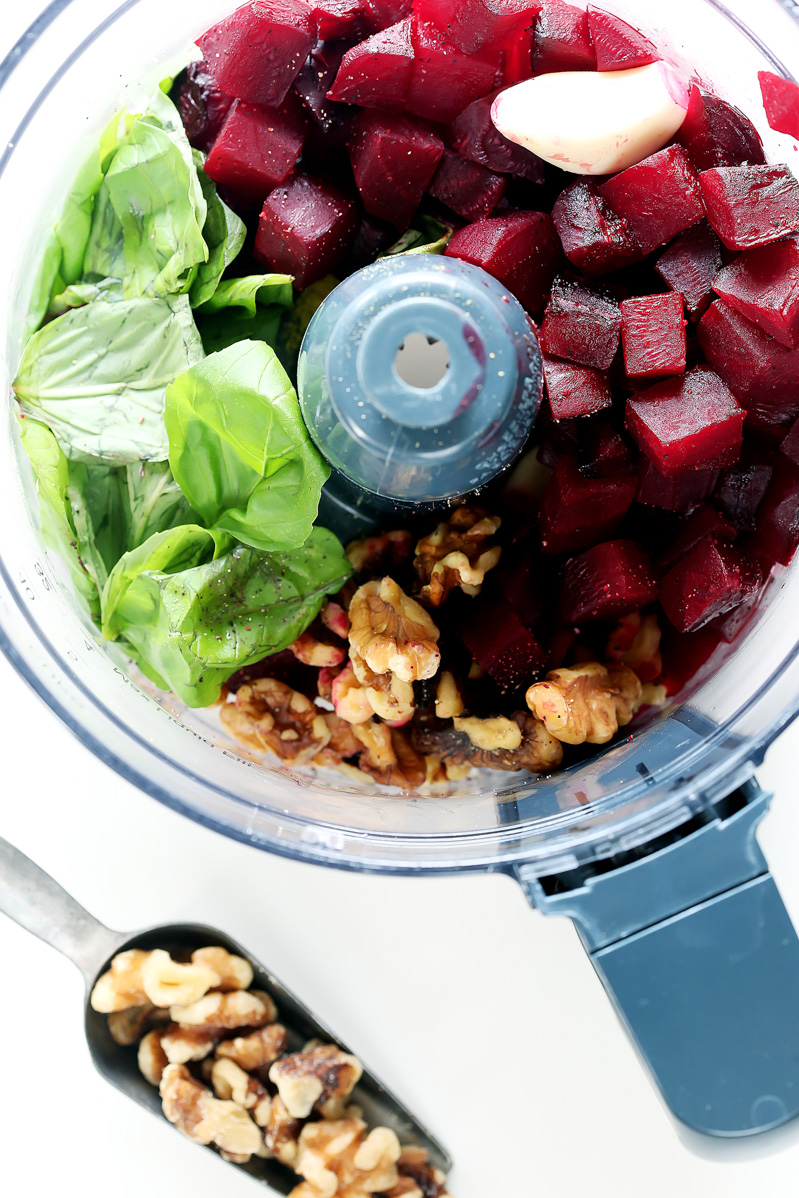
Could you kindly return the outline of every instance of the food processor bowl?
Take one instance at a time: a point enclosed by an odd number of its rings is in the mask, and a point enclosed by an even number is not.
[[[0,449],[0,643],[18,670],[92,751],[151,796],[211,828],[264,849],[321,865],[384,872],[504,871],[515,875],[540,910],[569,915],[671,1109],[685,1124],[715,1135],[738,1136],[774,1127],[799,1113],[799,945],[754,837],[767,802],[753,777],[768,745],[799,711],[799,566],[774,577],[757,614],[734,647],[720,650],[704,665],[686,693],[656,719],[592,758],[548,778],[480,773],[431,796],[381,795],[375,786],[256,761],[230,743],[213,711],[189,711],[136,675],[117,647],[105,644],[72,602],[66,569],[41,541],[31,474],[17,436],[10,386],[20,355],[25,317],[44,237],[78,164],[114,110],[138,99],[185,64],[192,38],[233,7],[232,0],[55,0],[0,66],[0,202],[3,218],[0,348],[6,402]],[[795,142],[768,129],[758,88],[758,70],[799,74],[799,8],[789,0],[669,0],[608,0],[602,5],[628,21],[755,120],[771,159],[799,167]]]

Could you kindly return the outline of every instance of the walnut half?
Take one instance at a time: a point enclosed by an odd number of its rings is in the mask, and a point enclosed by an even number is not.
[[[298,1119],[307,1118],[315,1107],[326,1117],[334,1117],[341,1113],[343,1103],[349,1096],[362,1075],[362,1066],[356,1058],[331,1045],[318,1045],[309,1050],[283,1057],[271,1066],[268,1079],[275,1085],[290,1115]]]
[[[186,1067],[181,1065],[168,1065],[163,1072],[159,1085],[165,1117],[193,1141],[206,1145],[215,1144],[221,1149],[240,1158],[263,1153],[262,1133],[244,1109],[234,1101],[219,1101],[204,1085],[193,1078]]]
[[[487,572],[499,564],[501,548],[492,542],[501,524],[500,518],[489,516],[479,508],[461,506],[452,513],[447,522],[442,523],[430,534],[417,543],[414,566],[422,584],[420,599],[434,607],[440,606],[452,591],[458,587],[471,597],[479,594]]]
[[[220,709],[220,720],[233,736],[259,751],[271,750],[277,757],[294,765],[307,764],[325,748],[330,738],[328,728],[321,712],[310,699],[277,679],[263,678],[238,689],[234,703],[226,703]]]
[[[627,666],[614,664],[604,666],[596,661],[573,668],[562,668],[551,671],[544,681],[529,687],[526,698],[529,708],[553,737],[566,744],[604,744],[611,740],[619,728],[629,723],[642,702],[642,688],[640,680]]]
[[[405,683],[432,678],[439,668],[440,654],[437,645],[440,633],[430,616],[418,603],[403,592],[396,582],[387,577],[366,583],[356,591],[349,608],[350,630],[350,645],[375,675],[393,673]]]

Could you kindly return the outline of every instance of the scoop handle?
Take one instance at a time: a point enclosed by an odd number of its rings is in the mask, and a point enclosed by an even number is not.
[[[104,926],[90,914],[51,877],[13,845],[0,836],[0,910],[19,925],[62,953],[75,963],[89,983],[93,981],[99,968],[119,944],[121,937]]]

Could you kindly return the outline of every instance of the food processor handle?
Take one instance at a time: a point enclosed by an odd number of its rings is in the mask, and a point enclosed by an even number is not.
[[[618,867],[595,872],[575,870],[556,879],[535,878],[529,865],[516,871],[532,903],[545,913],[570,915],[605,988],[673,1114],[697,1132],[720,1137],[746,1137],[778,1126],[799,1115],[799,940],[756,839],[756,830],[771,798],[751,780],[710,812],[652,845],[618,856]]]
[[[89,983],[93,982],[99,968],[118,946],[123,938],[100,923],[83,908],[46,873],[12,844],[0,837],[0,910],[18,924],[64,954],[77,965]]]

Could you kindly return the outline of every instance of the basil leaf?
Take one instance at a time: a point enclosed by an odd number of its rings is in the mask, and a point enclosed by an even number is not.
[[[163,299],[139,299],[114,302],[100,299],[66,313],[39,330],[26,345],[14,387],[23,411],[47,423],[70,459],[94,458],[118,465],[133,461],[166,459],[169,447],[163,420],[164,392],[173,379],[202,358],[203,349],[186,296]]]
[[[268,274],[225,280],[220,284],[211,298],[195,310],[195,317],[206,354],[212,354],[244,340],[261,341],[273,347],[277,344],[282,321],[293,301],[291,276],[279,274]]]
[[[278,346],[281,327],[286,315],[285,309],[275,304],[262,308],[258,308],[254,316],[243,318],[237,314],[237,308],[226,309],[215,315],[204,316],[199,312],[195,312],[196,323],[206,355],[210,355],[246,340],[263,342],[272,347]]]
[[[267,274],[241,277],[223,281],[208,300],[198,307],[197,315],[207,316],[231,309],[238,310],[230,313],[240,319],[255,317],[258,305],[278,304],[284,307],[290,307],[293,299],[292,277],[284,274]]]
[[[207,706],[218,699],[222,685],[233,672],[293,643],[317,615],[327,595],[336,593],[352,572],[339,541],[328,531],[316,528],[306,544],[289,554],[265,554],[241,545],[226,548],[224,540],[196,526],[187,526],[155,536],[117,564],[103,591],[103,625],[105,636],[123,636],[140,660],[146,662],[148,675],[159,677],[190,707]]]
[[[200,183],[207,206],[207,213],[202,232],[209,254],[208,261],[200,264],[190,292],[191,304],[195,308],[211,301],[218,289],[224,271],[235,259],[241,250],[246,237],[246,225],[219,197],[215,186],[202,169],[202,156],[195,150],[194,160],[198,170]]]
[[[454,232],[453,227],[429,216],[424,216],[419,219],[420,229],[408,229],[394,245],[378,258],[405,254],[442,254]]]
[[[246,341],[210,356],[179,377],[167,390],[164,418],[169,440],[169,458],[172,472],[187,499],[206,525],[228,533],[243,543],[268,552],[298,547],[307,540],[317,514],[322,486],[330,472],[311,441],[301,416],[297,396],[273,350],[263,343]]]
[[[124,497],[127,531],[127,549],[133,549],[144,543],[153,534],[184,524],[197,522],[197,517],[174,478],[167,462],[142,462],[128,465],[125,471],[125,484]]]

